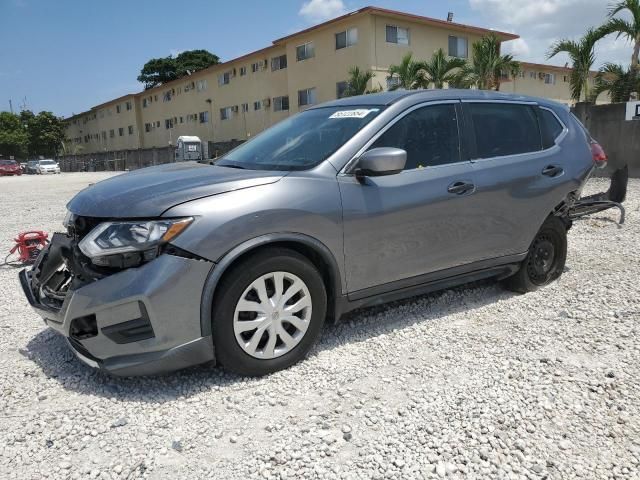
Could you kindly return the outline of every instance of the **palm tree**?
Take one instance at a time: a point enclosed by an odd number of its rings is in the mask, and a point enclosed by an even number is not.
[[[627,37],[633,44],[633,52],[631,60],[631,68],[637,72],[640,53],[640,0],[622,0],[612,6],[609,12],[609,19],[600,29],[601,34],[604,36],[612,33],[616,33],[618,38],[621,36]],[[629,21],[614,16],[623,11],[628,11],[631,15],[631,20]]]
[[[630,97],[632,92],[640,91],[640,79],[632,66],[626,69],[620,64],[606,63],[600,70],[596,77],[595,85],[591,93],[591,100],[595,102],[596,98],[603,92],[608,92],[612,102],[626,102]]]
[[[343,97],[362,95],[368,92],[367,88],[369,82],[375,75],[369,70],[362,71],[358,66],[352,66],[349,71],[349,78],[347,81],[347,88],[343,94]]]
[[[424,62],[414,62],[412,58],[412,53],[407,53],[402,59],[400,65],[390,65],[388,71],[389,72],[388,79],[396,79],[399,81],[388,89],[393,90],[400,88],[409,89],[425,88],[426,80],[424,76]]]
[[[436,89],[440,89],[444,88],[444,83],[455,83],[456,78],[456,74],[455,70],[460,70],[464,68],[466,64],[466,60],[459,58],[447,58],[442,48],[440,48],[434,53],[429,61],[422,63],[423,75],[424,79],[428,85],[433,84]]]
[[[503,75],[508,74],[515,75],[520,70],[520,66],[519,62],[515,61],[513,56],[508,54],[504,55],[500,55],[500,41],[496,35],[492,33],[483,37],[472,45],[473,58],[471,62],[466,64],[455,77],[451,83],[452,86],[463,88],[469,88],[473,86],[485,90],[492,89],[499,90]]]
[[[600,29],[589,28],[582,38],[578,40],[563,39],[555,42],[551,47],[547,55],[548,60],[553,57],[562,52],[567,53],[572,62],[572,71],[570,77],[570,90],[572,100],[579,101],[583,94],[585,99],[589,99],[589,83],[590,71],[595,61],[595,55],[594,48],[596,43],[602,36]]]

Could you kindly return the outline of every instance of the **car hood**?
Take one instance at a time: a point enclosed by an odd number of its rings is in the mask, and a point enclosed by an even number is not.
[[[247,170],[213,166],[191,162],[180,162],[145,168],[111,178],[89,186],[80,192],[67,204],[67,208],[75,215],[108,218],[129,218],[158,217],[169,208],[181,203],[226,192],[276,182],[287,173],[282,172]]]

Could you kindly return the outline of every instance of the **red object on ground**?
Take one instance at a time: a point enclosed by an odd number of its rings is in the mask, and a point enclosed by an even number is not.
[[[10,255],[17,251],[19,255],[19,260],[24,264],[34,262],[41,250],[45,247],[48,242],[48,234],[42,231],[28,231],[26,232],[21,232],[15,239],[16,245],[10,250]]]
[[[20,165],[16,161],[12,160],[0,160],[0,176],[9,175],[21,175],[22,171]]]

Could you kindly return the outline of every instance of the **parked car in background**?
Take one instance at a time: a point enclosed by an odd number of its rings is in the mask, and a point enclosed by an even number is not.
[[[56,174],[60,174],[60,168],[58,163],[53,160],[47,159],[43,160],[39,160],[37,166],[36,170],[37,174],[50,174],[48,173]]]
[[[21,170],[24,174],[25,172],[26,174],[27,164],[26,162],[21,162],[20,165]]]
[[[503,280],[509,289],[523,293],[543,287],[559,278],[565,266],[570,213],[592,171],[607,161],[603,151],[565,105],[542,99],[475,90],[428,90],[390,92],[347,98],[312,107],[277,124],[218,159],[213,166],[183,162],[142,169],[105,180],[80,191],[67,205],[66,233],[56,233],[31,269],[19,272],[24,293],[49,326],[65,336],[78,357],[88,364],[119,375],[155,374],[215,360],[229,370],[246,375],[262,375],[288,367],[305,356],[319,336],[325,319],[332,320],[351,310],[487,278]]]
[[[19,164],[14,160],[0,160],[0,176],[6,176],[21,175],[22,171]]]
[[[25,169],[25,173],[30,174],[37,174],[38,160],[31,160],[29,161],[28,161]]]

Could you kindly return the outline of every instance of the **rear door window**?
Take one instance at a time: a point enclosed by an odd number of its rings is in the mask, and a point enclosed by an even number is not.
[[[402,149],[407,152],[407,159],[405,170],[441,165],[460,161],[460,142],[455,104],[439,104],[419,108],[409,113],[396,122],[371,145],[370,149],[381,147],[393,147]]]
[[[540,116],[540,126],[542,134],[543,146],[545,149],[553,146],[558,138],[564,130],[564,126],[559,121],[552,111],[545,108],[539,108]]]
[[[542,147],[541,136],[536,112],[533,106],[521,104],[497,103],[468,103],[468,108],[473,122],[477,151],[477,158],[488,158],[540,151]]]

